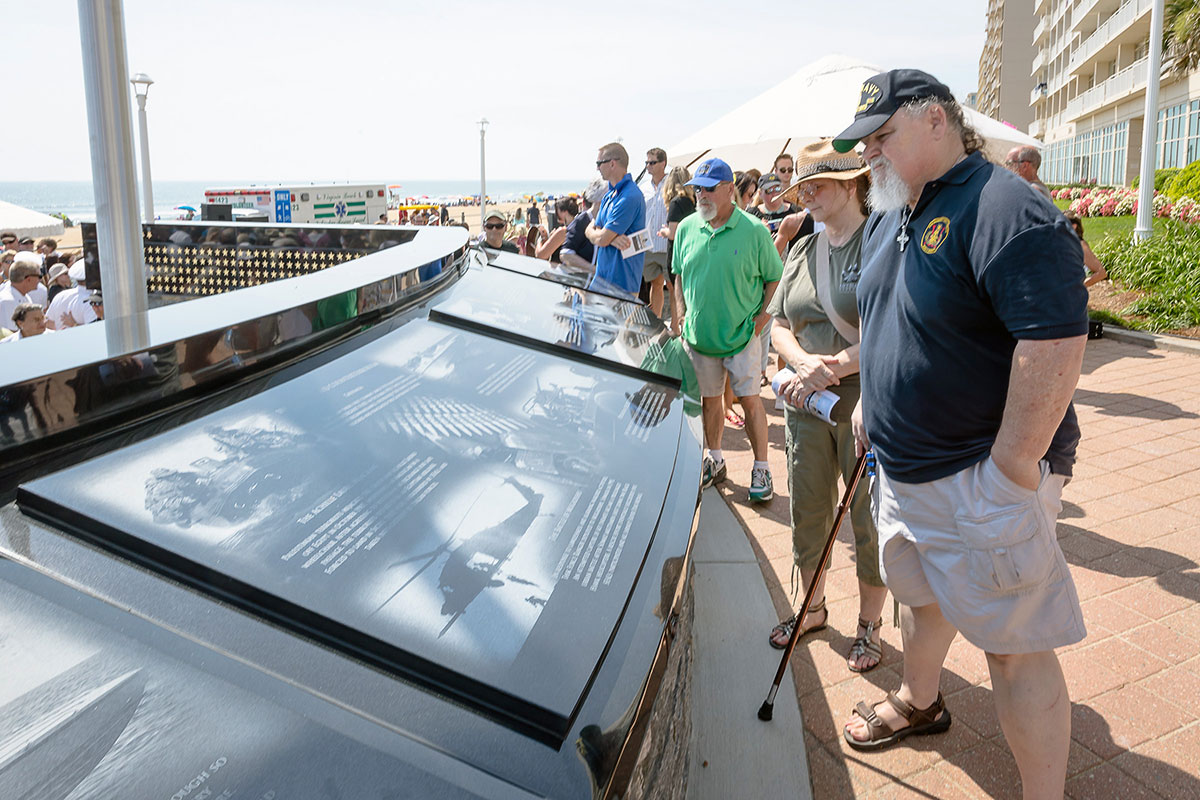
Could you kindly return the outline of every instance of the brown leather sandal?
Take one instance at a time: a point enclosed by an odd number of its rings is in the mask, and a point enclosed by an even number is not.
[[[874,622],[868,622],[862,618],[858,618],[858,626],[865,629],[865,633],[854,640],[848,657],[852,661],[864,656],[874,659],[874,663],[868,666],[860,668],[852,665],[848,666],[849,670],[856,673],[866,673],[879,666],[882,660],[882,652],[881,643],[872,639],[872,635],[882,627],[882,617]]]
[[[849,746],[859,751],[872,751],[885,749],[897,744],[909,735],[927,735],[945,732],[950,727],[951,717],[940,692],[935,702],[926,709],[916,709],[890,691],[884,699],[910,724],[895,731],[878,716],[874,709],[859,701],[854,712],[868,723],[869,738],[861,741],[855,738],[847,728],[843,728],[843,737]]]
[[[773,648],[781,650],[786,648],[792,632],[798,621],[798,614],[793,614],[792,616],[782,621],[773,628],[769,636],[769,643]],[[812,626],[801,631],[798,638],[802,638],[810,633],[814,633],[827,629],[828,613],[826,609],[826,597],[811,605],[807,614],[813,614],[825,611],[821,624]]]

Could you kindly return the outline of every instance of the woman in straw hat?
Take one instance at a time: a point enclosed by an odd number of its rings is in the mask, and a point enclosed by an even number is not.
[[[795,565],[805,591],[813,579],[835,511],[839,473],[848,484],[857,457],[849,418],[859,398],[857,289],[862,235],[867,212],[868,169],[857,155],[836,153],[827,139],[804,147],[796,161],[796,184],[785,194],[796,198],[825,230],[797,241],[789,253],[782,278],[769,309],[775,319],[772,342],[780,356],[796,374],[779,388],[786,405],[786,445]],[[887,591],[879,571],[877,540],[866,491],[857,492],[849,513],[854,530],[859,596],[858,628],[847,658],[850,670],[865,673],[878,665],[882,656],[878,631]],[[823,576],[808,614],[802,622],[802,635],[827,628]],[[830,414],[835,426],[802,409],[806,397],[825,389],[839,397]],[[770,644],[783,649],[797,621],[793,616],[771,630]]]

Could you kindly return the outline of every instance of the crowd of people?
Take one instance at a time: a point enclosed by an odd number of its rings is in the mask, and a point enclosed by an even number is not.
[[[0,255],[0,343],[7,343],[93,322],[104,317],[100,292],[93,292],[84,287],[83,263],[80,252],[65,254],[59,252],[57,241],[51,238],[38,240],[9,231],[0,233],[0,244],[4,248]]]
[[[911,735],[941,734],[952,722],[938,687],[948,646],[959,633],[986,653],[1000,726],[1018,763],[1025,797],[1062,797],[1069,741],[1070,704],[1055,650],[1085,636],[1078,596],[1054,534],[1062,487],[1069,479],[1079,432],[1071,404],[1088,329],[1085,284],[1104,279],[1103,268],[1082,240],[1082,225],[1057,211],[1037,176],[1037,149],[1015,148],[1003,166],[991,163],[948,88],[924,71],[895,69],[865,82],[854,121],[843,133],[776,159],[768,172],[736,171],[721,158],[672,169],[662,148],[648,149],[641,180],[633,179],[628,151],[618,142],[598,148],[599,185],[589,186],[582,209],[556,208],[562,232],[524,224],[519,237],[503,214],[490,215],[482,244],[488,249],[522,253],[587,269],[594,284],[640,295],[681,340],[695,367],[704,421],[703,485],[727,480],[722,439],[726,426],[742,427],[754,453],[747,500],[763,503],[774,497],[762,389],[774,350],[782,408],[797,592],[816,584],[806,617],[782,619],[766,636],[774,648],[831,625],[819,567],[834,514],[839,480],[848,485],[869,448],[876,470],[851,503],[859,602],[846,667],[861,674],[880,665],[882,612],[889,592],[899,601],[904,650],[901,684],[878,702],[857,704],[842,732],[850,748],[867,751],[889,748]],[[823,416],[813,412],[818,395],[829,401]]]
[[[651,147],[635,181],[626,147],[615,141],[598,148],[598,178],[581,193],[506,214],[487,212],[479,244],[491,253],[525,254],[587,274],[593,286],[640,297],[680,340],[695,369],[704,428],[703,487],[728,479],[722,443],[726,426],[742,429],[754,454],[746,499],[765,504],[774,497],[763,394],[773,350],[783,416],[796,594],[815,585],[807,616],[782,619],[765,637],[776,648],[833,624],[825,600],[820,556],[835,514],[839,480],[849,486],[869,449],[877,470],[850,503],[859,599],[846,668],[860,674],[880,666],[882,613],[889,591],[899,603],[903,646],[902,683],[878,702],[857,704],[842,732],[849,747],[870,752],[950,728],[952,718],[939,690],[943,660],[958,633],[985,652],[1000,726],[1018,764],[1026,797],[1062,797],[1070,735],[1070,702],[1055,650],[1086,635],[1078,598],[1054,530],[1080,434],[1071,403],[1088,330],[1085,283],[1103,279],[1103,268],[1083,241],[1081,224],[1057,211],[1037,176],[1038,151],[1016,147],[1003,166],[991,163],[948,88],[925,72],[900,68],[867,80],[854,117],[844,132],[776,158],[767,172],[735,169],[719,157],[671,169],[665,150]],[[34,241],[2,233],[0,320],[6,342],[104,318],[99,296],[81,286],[83,275],[53,240]],[[822,415],[812,412],[818,395],[828,402]]]

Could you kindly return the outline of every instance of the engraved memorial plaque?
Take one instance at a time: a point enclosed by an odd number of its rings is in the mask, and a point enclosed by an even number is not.
[[[17,499],[25,512],[220,599],[445,695],[548,743],[562,740],[618,623],[658,522],[680,436],[682,406],[672,388],[451,326],[417,320],[319,368],[193,422],[22,486]]]

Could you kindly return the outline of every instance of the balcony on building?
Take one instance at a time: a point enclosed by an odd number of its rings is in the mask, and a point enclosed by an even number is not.
[[[1046,66],[1049,61],[1048,50],[1044,49],[1039,49],[1033,59],[1032,64],[1031,75],[1036,75],[1042,68]]]
[[[1067,104],[1065,115],[1067,119],[1077,119],[1084,115],[1096,112],[1104,107],[1128,98],[1132,94],[1145,88],[1147,80],[1148,58],[1142,58],[1125,69],[1120,71],[1108,79],[1079,94]]]
[[[1039,44],[1052,26],[1047,16],[1042,16],[1035,27],[1033,34],[1033,43],[1035,46]]]
[[[1047,96],[1047,84],[1044,82],[1040,82],[1031,90],[1030,99],[1030,106],[1035,106]]]
[[[1084,73],[1095,68],[1096,64],[1108,61],[1116,61],[1121,47],[1135,47],[1148,38],[1150,30],[1150,19],[1153,0],[1125,0],[1108,18],[1100,17],[1101,23],[1089,31],[1086,25],[1080,28],[1081,42],[1071,56],[1067,70],[1073,73]],[[1108,0],[1097,0],[1097,8]]]
[[[1070,24],[1070,29],[1076,32],[1083,31],[1085,38],[1087,33],[1094,29],[1107,17],[1116,11],[1125,0],[1082,0],[1074,10],[1073,18]]]

